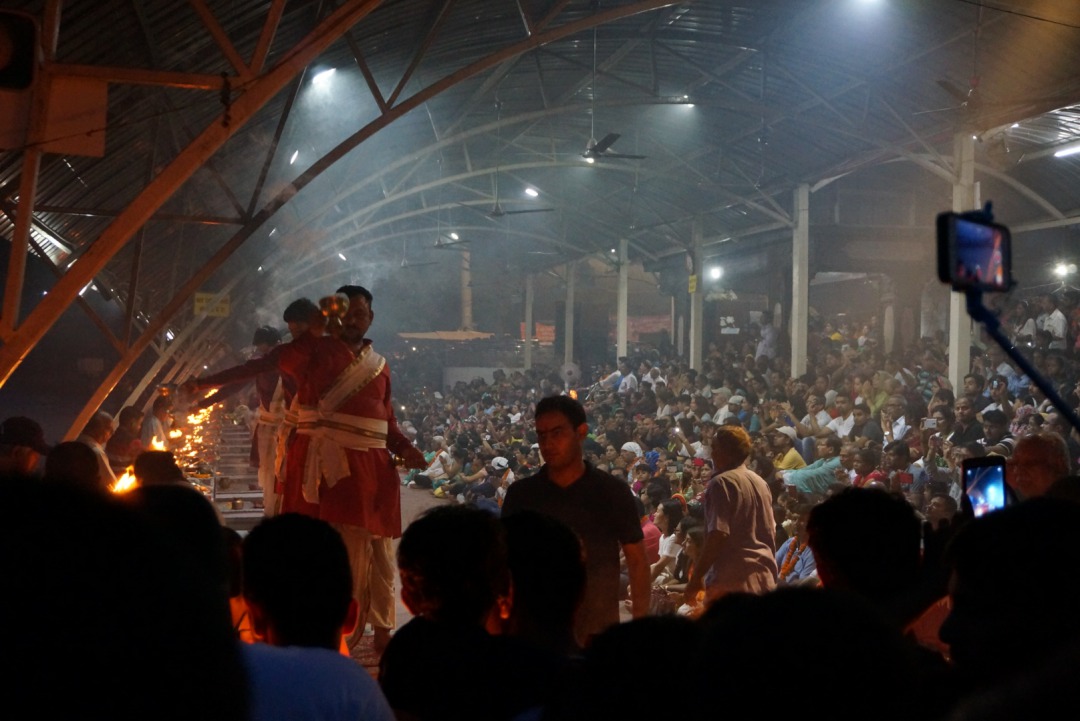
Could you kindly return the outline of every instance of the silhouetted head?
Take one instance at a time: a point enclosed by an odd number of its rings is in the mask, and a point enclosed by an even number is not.
[[[1075,608],[1075,601],[1080,595],[1080,577],[1064,558],[1080,533],[1080,517],[1076,503],[1040,497],[977,518],[960,531],[949,549],[952,609],[940,632],[942,640],[950,644],[952,658],[958,671],[975,686],[987,686],[1017,674],[1080,637],[1080,617]]]
[[[441,506],[429,510],[406,528],[399,544],[397,554],[402,586],[402,600],[413,614],[437,621],[484,625],[500,597],[509,592],[509,575],[504,531],[498,520],[486,511],[465,506]],[[452,549],[446,545],[452,541]]]

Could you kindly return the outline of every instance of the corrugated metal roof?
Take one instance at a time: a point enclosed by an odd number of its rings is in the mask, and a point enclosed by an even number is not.
[[[218,279],[263,262],[274,265],[281,294],[385,273],[406,257],[446,258],[430,248],[452,226],[471,234],[477,254],[488,252],[517,274],[612,248],[621,236],[631,239],[633,259],[650,259],[677,251],[689,241],[691,218],[700,218],[707,239],[716,240],[783,223],[795,185],[929,150],[948,156],[955,131],[980,134],[979,162],[1023,184],[1065,213],[1075,211],[1080,157],[1052,162],[1030,156],[1080,134],[1080,7],[1055,5],[1053,17],[1032,18],[1027,5],[995,3],[1011,13],[947,0],[866,3],[848,0],[814,3],[790,0],[682,2],[563,36],[452,85],[374,134],[306,186],[265,223],[253,228],[250,215],[381,112],[358,66],[364,63],[385,102],[409,71],[399,100],[528,36],[519,6],[534,25],[553,9],[552,29],[633,4],[630,0],[553,2],[395,0],[383,3],[310,66],[292,103],[291,87],[278,94],[165,203],[144,233],[136,307],[153,315],[206,256],[238,231],[253,234]],[[102,159],[46,156],[40,175],[37,216],[79,254],[208,123],[218,122],[223,103],[216,91],[115,84],[109,89],[108,150]],[[64,3],[57,59],[69,64],[217,75],[236,72],[190,2],[101,1]],[[253,56],[271,1],[213,0],[205,4],[242,59]],[[334,7],[334,2],[287,1],[267,61],[277,63]],[[648,156],[645,160],[603,159],[591,168],[580,157],[588,140],[621,133],[615,151]],[[109,262],[100,278],[126,297],[133,245]],[[0,189],[9,204],[17,192],[20,152],[0,153]],[[503,210],[555,207],[555,211],[491,219],[496,187]],[[5,6],[41,15],[42,0],[9,0]],[[338,69],[324,92],[311,86],[317,69]],[[1046,218],[1046,209],[1024,201],[1025,222]],[[272,159],[267,157],[286,107],[290,109]],[[375,266],[337,265],[337,252]],[[520,195],[527,184],[541,191],[536,201]],[[11,234],[9,219],[0,214],[0,233]],[[958,96],[975,87],[966,110]]]

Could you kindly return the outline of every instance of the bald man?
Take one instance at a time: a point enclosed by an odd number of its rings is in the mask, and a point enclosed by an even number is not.
[[[102,484],[110,488],[115,483],[116,479],[104,447],[114,432],[114,421],[112,416],[108,413],[100,411],[93,415],[84,427],[81,434],[77,437],[76,441],[88,446],[96,456]]]
[[[1008,460],[1006,470],[1006,480],[1021,500],[1045,495],[1047,491],[1054,482],[1069,474],[1070,465],[1066,443],[1060,435],[1050,432],[1041,432],[1022,437],[1016,441],[1012,456]]]

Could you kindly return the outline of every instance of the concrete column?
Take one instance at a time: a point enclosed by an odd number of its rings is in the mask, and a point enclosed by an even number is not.
[[[681,314],[676,314],[676,336],[677,340],[676,349],[677,354],[680,358],[684,357],[685,341],[685,317]]]
[[[470,253],[466,248],[461,255],[461,262],[460,283],[461,291],[460,295],[461,299],[461,330],[475,330],[472,312],[473,308],[472,303],[471,274],[471,260]]]
[[[892,353],[895,346],[896,332],[896,320],[897,292],[892,276],[883,275],[880,282],[881,301],[883,305],[882,324],[884,350],[886,354]]]
[[[681,339],[678,339],[676,328],[677,318],[677,308],[674,294],[670,299],[669,339],[673,348],[678,348],[678,352],[681,356]]]
[[[690,297],[690,353],[689,364],[691,369],[698,370],[702,368],[703,349],[704,307],[704,283],[703,232],[700,218],[695,218],[692,223],[691,230],[691,237],[695,279]]]
[[[532,345],[535,334],[534,323],[534,276],[531,274],[527,274],[525,280],[524,354],[524,368],[529,370],[532,366]]]
[[[954,389],[962,389],[964,376],[970,371],[970,350],[972,334],[972,320],[967,312],[965,294],[950,291],[949,318],[949,368],[948,375]],[[954,211],[959,212],[976,209],[979,205],[978,189],[974,181],[974,139],[969,132],[959,132],[954,137],[954,180],[952,190],[952,207]]]
[[[791,345],[791,372],[794,378],[805,374],[807,369],[807,353],[809,294],[809,184],[802,184],[795,189],[794,206],[795,226],[793,230],[792,265],[792,307],[790,323]]]
[[[618,277],[617,300],[617,337],[616,360],[627,355],[628,337],[628,264],[628,240],[621,237],[618,248]]]
[[[895,306],[891,302],[884,305],[883,318],[883,330],[884,350],[886,354],[891,354],[894,348],[896,333]]]
[[[565,309],[564,332],[564,363],[569,364],[573,362],[574,354],[574,318],[576,263],[569,263],[567,269],[566,305]]]

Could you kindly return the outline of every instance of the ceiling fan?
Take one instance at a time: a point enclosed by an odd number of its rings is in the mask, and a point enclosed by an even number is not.
[[[598,142],[595,137],[595,108],[596,86],[597,48],[597,28],[593,27],[593,57],[590,102],[590,136],[582,157],[591,162],[601,158],[614,159],[633,159],[638,160],[647,158],[646,156],[634,154],[622,154],[609,151],[611,147],[622,135],[615,133],[608,133]]]
[[[403,239],[403,250],[401,262],[399,267],[403,269],[409,268],[413,268],[430,265],[438,264],[440,262],[432,260],[433,261],[410,262],[407,257],[407,239]]]
[[[511,210],[505,210],[500,206],[499,189],[499,184],[501,153],[501,101],[497,99],[495,105],[497,112],[497,133],[496,152],[495,173],[493,178],[494,186],[494,204],[491,210],[486,212],[475,206],[462,203],[456,203],[474,212],[480,213],[491,220],[497,220],[505,216],[530,213],[553,212],[555,208],[535,208]]]
[[[435,242],[433,247],[437,249],[452,250],[460,250],[454,246],[469,244],[471,240],[455,238],[452,236],[444,234],[439,234]]]
[[[475,206],[459,202],[457,204],[474,212],[480,213],[489,219],[496,220],[505,216],[530,213],[553,212],[555,208],[545,208],[505,210],[500,205],[497,192],[498,179],[496,175],[496,196],[493,208],[489,211],[485,211]]]
[[[977,114],[981,108],[982,98],[978,91],[980,82],[979,65],[979,43],[981,35],[983,15],[983,9],[980,5],[973,35],[971,76],[966,91],[947,79],[937,79],[935,83],[958,103],[956,105],[914,112],[914,115],[920,115],[954,111],[960,111],[962,118],[968,118]]]
[[[973,76],[970,81],[969,87],[966,92],[947,79],[938,79],[935,83],[957,101],[957,105],[943,107],[915,112],[914,115],[920,115],[952,111],[959,111],[966,114],[976,114],[981,106],[981,96],[978,92],[979,82],[979,76]]]
[[[595,137],[590,137],[585,151],[581,156],[587,159],[646,159],[647,156],[635,154],[625,154],[609,152],[610,147],[622,136],[616,133],[607,133],[600,141],[596,141]]]
[[[404,269],[407,268],[414,268],[418,267],[438,264],[438,261],[433,261],[411,262],[407,259],[403,258],[400,264],[400,268]]]

